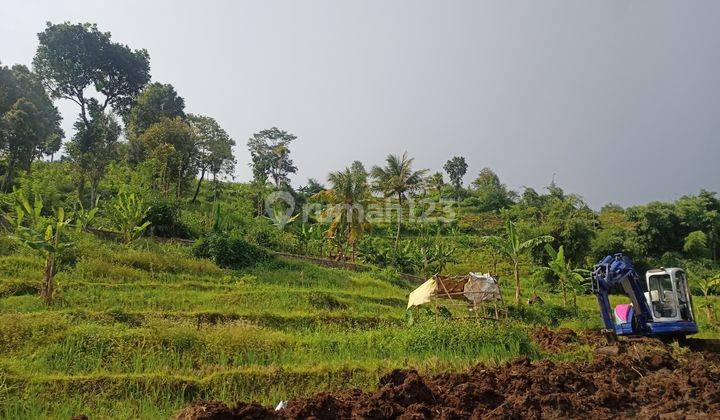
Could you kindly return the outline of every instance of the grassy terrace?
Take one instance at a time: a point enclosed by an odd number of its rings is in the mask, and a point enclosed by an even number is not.
[[[271,404],[283,399],[316,391],[351,386],[368,387],[374,385],[380,375],[392,368],[414,366],[427,371],[468,366],[480,360],[492,362],[537,352],[522,329],[510,325],[500,333],[494,325],[471,322],[417,322],[409,327],[405,317],[405,298],[411,287],[379,273],[359,273],[323,268],[297,261],[277,261],[242,272],[220,269],[210,262],[192,258],[187,247],[141,241],[130,248],[83,235],[69,259],[72,264],[57,276],[62,291],[51,308],[44,305],[35,291],[43,263],[21,249],[7,249],[0,258],[0,418],[29,417],[67,417],[81,412],[94,417],[119,417],[166,418],[190,400],[201,397],[227,400],[252,399]]]
[[[380,376],[394,367],[414,367],[427,372],[464,368],[479,362],[497,363],[523,354],[560,360],[588,358],[582,350],[568,354],[543,354],[531,341],[527,332],[536,324],[582,328],[600,328],[593,296],[579,296],[579,312],[560,308],[558,295],[542,295],[548,302],[541,308],[511,309],[511,319],[498,324],[491,321],[445,321],[418,314],[411,323],[405,313],[406,295],[413,287],[382,271],[361,273],[329,269],[302,262],[279,260],[243,271],[222,270],[209,261],[192,258],[186,246],[140,241],[129,248],[87,235],[78,239],[64,271],[56,276],[62,290],[52,307],[44,306],[36,291],[43,263],[24,249],[5,246],[0,257],[0,418],[65,418],[81,412],[96,418],[166,418],[193,399],[254,400],[267,404],[305,394],[351,386],[372,387]],[[699,312],[704,337],[716,337]],[[613,296],[613,304],[624,299]],[[506,288],[508,301],[513,290]]]

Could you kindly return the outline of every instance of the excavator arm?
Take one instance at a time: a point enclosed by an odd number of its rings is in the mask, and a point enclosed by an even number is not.
[[[609,292],[614,285],[621,285],[624,291],[632,301],[633,309],[632,325],[635,333],[644,334],[649,332],[648,321],[652,319],[650,309],[645,298],[639,275],[635,270],[631,259],[619,253],[613,255],[609,255],[596,264],[593,273],[592,289],[596,295],[605,327],[610,330],[616,331],[612,309],[609,299]]]

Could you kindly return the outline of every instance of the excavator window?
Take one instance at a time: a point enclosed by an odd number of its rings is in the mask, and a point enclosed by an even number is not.
[[[680,315],[683,320],[692,321],[692,313],[690,303],[690,295],[687,289],[687,280],[684,272],[679,271],[675,273],[675,278],[677,294],[677,298],[680,312]]]
[[[673,318],[677,316],[677,305],[671,277],[666,274],[660,275],[651,276],[649,280],[649,294],[654,317],[657,318]]]

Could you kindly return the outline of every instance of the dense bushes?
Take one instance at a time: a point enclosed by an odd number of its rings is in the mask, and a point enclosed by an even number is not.
[[[197,240],[193,247],[193,252],[196,257],[210,259],[222,267],[238,269],[249,267],[257,263],[269,260],[271,256],[268,251],[260,247],[250,243],[241,238],[217,233],[212,233]]]
[[[191,237],[189,229],[184,225],[180,219],[180,209],[178,205],[166,200],[157,200],[150,203],[149,208],[144,221],[150,222],[150,231],[152,235],[163,237],[187,238]]]

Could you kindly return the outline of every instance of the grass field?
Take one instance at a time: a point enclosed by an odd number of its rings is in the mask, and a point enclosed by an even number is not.
[[[60,293],[52,307],[46,307],[36,293],[43,262],[26,250],[5,245],[0,258],[0,418],[67,418],[80,412],[95,418],[166,418],[193,399],[254,400],[267,404],[322,390],[353,386],[371,388],[382,374],[395,367],[414,367],[426,372],[458,370],[480,362],[495,363],[525,354],[533,358],[550,357],[560,360],[587,358],[589,354],[542,354],[529,337],[534,325],[600,328],[593,296],[580,296],[578,312],[560,307],[558,296],[546,294],[546,306],[511,308],[508,321],[452,320],[418,312],[410,322],[405,311],[406,296],[413,286],[384,271],[359,273],[319,267],[305,262],[278,259],[243,271],[222,270],[209,261],[192,258],[188,247],[142,240],[129,247],[84,235],[78,238],[64,270],[58,274]],[[705,336],[717,336],[700,316]],[[513,290],[505,288],[508,299]]]
[[[512,321],[499,330],[493,323],[443,321],[428,317],[409,326],[405,314],[406,295],[412,287],[381,273],[360,273],[323,268],[303,262],[277,260],[242,272],[220,269],[210,262],[192,258],[186,246],[140,241],[130,248],[85,235],[78,239],[69,267],[57,275],[61,293],[52,307],[45,306],[35,292],[43,262],[21,249],[7,249],[0,258],[0,418],[65,418],[81,412],[93,417],[141,418],[165,418],[194,398],[257,400],[267,404],[310,392],[350,386],[368,387],[374,385],[381,374],[394,367],[414,366],[425,371],[459,369],[480,361],[497,362],[523,354],[539,355],[525,331]]]

